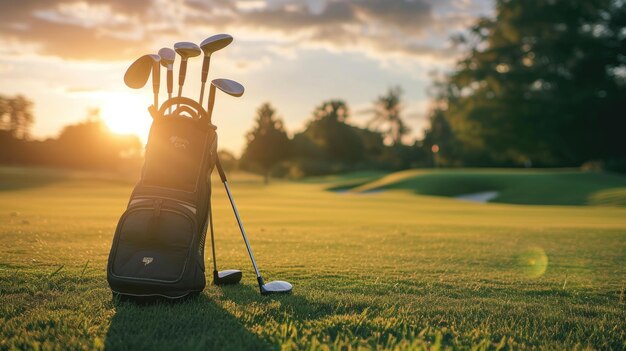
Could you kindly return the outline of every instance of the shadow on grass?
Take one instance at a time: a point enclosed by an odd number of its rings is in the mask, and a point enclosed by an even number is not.
[[[106,337],[105,346],[106,350],[152,350],[156,349],[183,350],[207,350],[236,349],[251,350],[268,349],[269,345],[265,344],[255,335],[246,330],[239,320],[226,311],[204,294],[178,302],[160,301],[148,304],[140,304],[124,301],[115,302],[116,312],[111,321]]]
[[[338,313],[361,313],[369,307],[365,304],[353,305],[342,308],[330,303],[311,302],[302,296],[293,294],[261,296],[256,286],[244,285],[219,287],[222,296],[214,298],[229,301],[245,310],[259,304],[270,304],[275,301],[281,302],[278,306],[264,312],[247,315],[244,322],[224,309],[219,302],[204,294],[178,302],[160,301],[140,304],[132,302],[114,300],[116,312],[112,319],[106,337],[105,344],[106,350],[151,349],[194,350],[258,350],[279,348],[281,345],[271,345],[272,341],[250,332],[245,326],[258,325],[262,326],[272,320],[280,324],[293,320],[303,321],[323,318]],[[334,331],[329,331],[330,335],[339,333],[340,328]],[[267,329],[267,333],[272,334],[276,331]]]
[[[352,302],[348,304],[337,305],[336,301],[332,302],[315,302],[297,294],[277,295],[262,296],[256,286],[231,286],[221,288],[224,298],[231,301],[236,304],[242,306],[268,303],[272,301],[280,301],[280,308],[274,311],[269,316],[279,322],[283,322],[287,319],[293,319],[301,321],[305,320],[320,319],[331,315],[340,314],[359,314],[372,307],[367,303],[362,303]],[[299,288],[296,285],[295,289]]]

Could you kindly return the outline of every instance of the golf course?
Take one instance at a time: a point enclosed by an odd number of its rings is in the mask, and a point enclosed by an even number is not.
[[[286,280],[294,285],[291,296],[260,296],[248,255],[220,181],[214,174],[214,209],[218,268],[243,269],[243,279],[240,285],[219,287],[208,284],[202,295],[174,303],[137,304],[113,299],[106,278],[106,264],[115,228],[137,177],[32,168],[2,167],[0,171],[0,350],[47,349],[293,350],[355,350],[359,349],[432,350],[458,349],[487,350],[530,349],[615,350],[626,349],[626,177],[605,173],[587,173],[576,170],[415,170],[393,173],[368,172],[293,181],[274,181],[264,186],[261,178],[243,173],[231,173],[231,186],[260,269],[266,280]],[[458,200],[457,195],[493,191],[498,194],[489,204]],[[206,248],[207,282],[211,282],[210,246]]]

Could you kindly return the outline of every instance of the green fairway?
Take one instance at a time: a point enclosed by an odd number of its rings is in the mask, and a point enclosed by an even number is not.
[[[495,190],[499,194],[492,202],[519,204],[554,205],[583,205],[626,206],[626,176],[592,172],[583,172],[572,170],[525,170],[471,169],[469,170],[447,170],[437,171],[409,170],[381,176],[359,177],[353,182],[341,185],[337,188],[344,190],[349,189],[354,192],[368,192],[395,189],[411,190],[421,195],[454,196]]]
[[[476,182],[490,185],[452,189],[453,182],[437,184],[459,172],[437,171],[392,174],[407,181],[392,181],[378,173],[312,179],[301,182],[275,182],[265,187],[259,178],[235,173],[231,186],[257,260],[266,280],[288,280],[295,286],[292,296],[260,297],[252,268],[222,186],[214,177],[215,221],[219,268],[243,268],[244,278],[241,285],[228,287],[208,286],[200,297],[181,302],[141,306],[112,300],[106,280],[106,261],[116,225],[136,180],[114,176],[0,167],[0,349],[168,349],[172,350],[341,349],[626,349],[626,208],[617,206],[555,206],[560,203],[586,205],[605,192],[618,193],[626,186],[625,177],[592,173],[501,171],[509,180],[490,172],[467,171]],[[544,205],[478,204],[422,194],[451,195],[490,190],[500,190],[499,202],[552,204]],[[331,192],[328,188],[361,186],[346,192]],[[500,179],[501,188],[492,188],[494,178]],[[207,267],[211,266],[209,250],[207,246]]]

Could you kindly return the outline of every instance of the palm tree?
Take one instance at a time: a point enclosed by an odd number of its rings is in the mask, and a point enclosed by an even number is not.
[[[373,103],[374,107],[369,112],[373,114],[372,118],[368,123],[368,127],[381,132],[385,137],[385,141],[393,145],[397,145],[401,143],[401,138],[411,130],[404,123],[401,116],[403,108],[401,98],[403,91],[399,85],[388,89],[387,93],[378,97]]]

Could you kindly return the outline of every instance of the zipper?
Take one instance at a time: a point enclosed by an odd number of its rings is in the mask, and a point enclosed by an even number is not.
[[[173,203],[177,206],[181,206],[186,209],[190,212],[195,216],[197,211],[197,207],[189,202],[179,200],[172,198],[159,196],[157,199],[154,197],[139,196],[132,199],[129,204],[128,208],[134,207],[143,204],[152,200],[162,200],[166,200]]]

